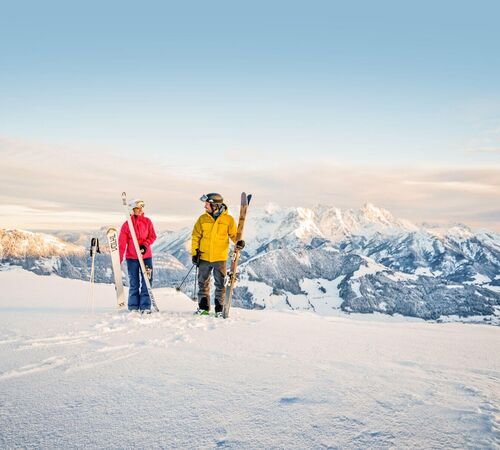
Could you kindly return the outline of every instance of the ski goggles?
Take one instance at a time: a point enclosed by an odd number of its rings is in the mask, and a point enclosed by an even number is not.
[[[209,193],[211,194],[206,194],[201,196],[200,199],[203,202],[208,202],[212,204],[221,204],[223,201],[222,197],[218,194],[214,193]]]

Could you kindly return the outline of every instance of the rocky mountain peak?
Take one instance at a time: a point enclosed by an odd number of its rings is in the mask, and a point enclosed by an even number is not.
[[[24,230],[0,229],[0,253],[3,258],[18,258],[52,256],[63,256],[71,254],[81,254],[85,251],[79,246],[65,242],[52,235],[41,233],[36,233]]]

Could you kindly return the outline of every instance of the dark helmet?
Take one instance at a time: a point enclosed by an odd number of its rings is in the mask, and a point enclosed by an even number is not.
[[[223,202],[223,198],[220,194],[216,193],[210,193],[200,197],[200,200],[204,202],[208,202],[212,204],[222,204]]]

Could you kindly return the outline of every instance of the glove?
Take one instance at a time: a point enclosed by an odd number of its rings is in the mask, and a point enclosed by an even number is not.
[[[141,255],[143,255],[147,252],[147,248],[146,245],[142,244],[138,247],[140,248]]]
[[[197,249],[196,254],[192,256],[192,261],[193,265],[198,266],[199,266],[200,258],[200,253],[199,249]]]
[[[240,240],[236,242],[236,247],[238,250],[242,250],[245,246],[245,242],[244,240]]]

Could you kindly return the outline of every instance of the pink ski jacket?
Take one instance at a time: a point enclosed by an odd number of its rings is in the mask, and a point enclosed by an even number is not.
[[[143,255],[143,258],[152,258],[152,253],[151,246],[155,241],[157,237],[151,220],[143,215],[137,216],[131,214],[131,218],[138,242],[139,246],[144,244],[147,248],[147,252]],[[123,261],[125,255],[126,259],[138,259],[134,246],[133,240],[129,228],[128,221],[126,221],[121,228],[119,236],[119,247],[120,261]]]

